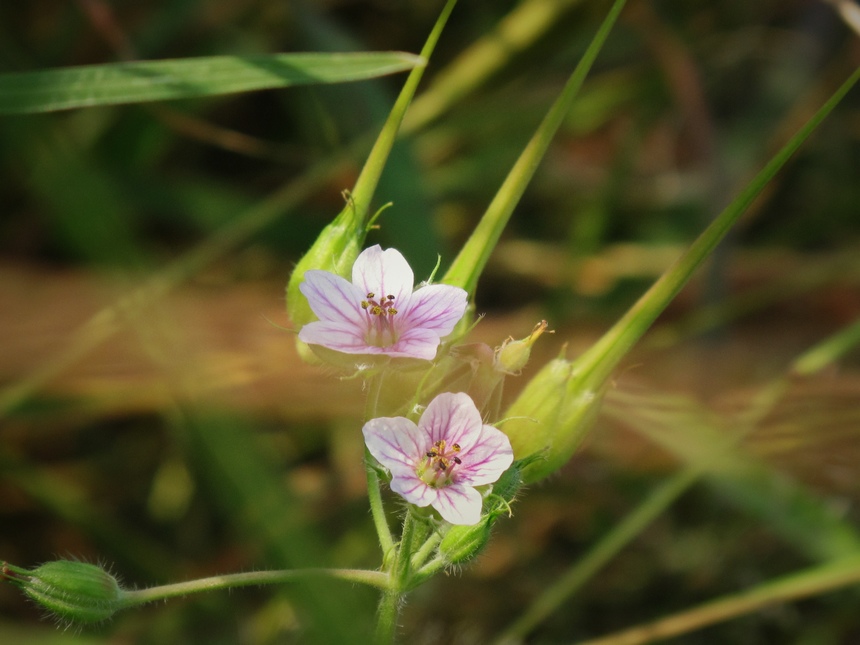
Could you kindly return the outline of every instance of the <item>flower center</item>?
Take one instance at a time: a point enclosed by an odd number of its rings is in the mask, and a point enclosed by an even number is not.
[[[370,345],[381,347],[386,347],[394,344],[397,339],[394,318],[398,311],[394,305],[395,296],[389,295],[376,299],[375,293],[371,292],[366,295],[366,299],[361,301],[361,307],[367,313],[368,327],[365,341]]]
[[[417,468],[416,473],[422,481],[434,488],[446,486],[453,482],[453,470],[463,462],[457,454],[461,449],[458,443],[454,443],[448,446],[445,440],[441,440],[434,443]]]

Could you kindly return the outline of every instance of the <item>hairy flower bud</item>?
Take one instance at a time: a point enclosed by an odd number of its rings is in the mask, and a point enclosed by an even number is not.
[[[287,311],[291,319],[294,329],[298,330],[308,323],[317,320],[310,307],[306,298],[300,291],[299,286],[303,281],[306,271],[313,269],[324,270],[344,277],[349,276],[353,264],[360,251],[366,235],[366,224],[357,214],[351,197],[347,195],[347,205],[330,224],[326,226],[308,251],[297,263],[289,279],[286,289],[286,297]],[[313,356],[305,343],[297,340],[299,351],[303,358],[314,361]]]
[[[19,586],[28,597],[61,620],[76,623],[97,623],[105,620],[124,607],[124,592],[114,577],[96,565],[77,561],[59,560],[46,563],[30,572],[4,563],[2,574],[4,578]]]
[[[490,514],[498,514],[499,512],[509,510],[509,505],[515,499],[525,482],[523,476],[524,470],[533,463],[543,460],[543,456],[538,453],[515,461],[511,466],[499,479],[493,486],[491,499],[497,499],[498,503],[490,506],[489,511]]]
[[[489,540],[493,520],[492,516],[487,516],[477,524],[469,526],[465,525],[455,525],[450,528],[441,541],[438,548],[438,553],[450,564],[464,564],[479,554],[485,546]]]
[[[508,435],[517,459],[540,455],[544,458],[534,462],[523,468],[522,474],[524,483],[530,483],[544,478],[557,470],[567,462],[592,426],[598,410],[604,387],[604,383],[593,383],[588,374],[583,374],[576,363],[562,358],[558,358],[551,361],[535,375],[505,413],[506,421],[499,427]]]
[[[456,525],[451,527],[440,542],[438,552],[450,564],[462,564],[477,556],[488,542],[492,525],[498,516],[511,513],[510,506],[523,485],[523,469],[541,458],[538,454],[513,463],[492,486],[492,493],[486,496],[484,502],[484,515],[478,524],[471,526]]]

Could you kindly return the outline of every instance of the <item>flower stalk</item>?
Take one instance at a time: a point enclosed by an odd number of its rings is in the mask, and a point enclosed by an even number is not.
[[[197,593],[242,587],[286,583],[315,578],[337,579],[374,587],[387,592],[391,587],[391,577],[382,572],[356,569],[303,569],[260,571],[221,575],[130,591],[122,587],[115,577],[98,565],[72,560],[59,560],[46,563],[31,571],[3,562],[0,578],[21,588],[28,597],[61,621],[70,624],[84,624],[99,623],[109,619],[118,611],[154,602]]]
[[[412,69],[361,171],[353,189],[347,196],[347,202],[344,208],[320,235],[310,249],[298,262],[291,275],[286,288],[287,309],[295,327],[300,328],[315,318],[311,309],[300,290],[306,271],[313,269],[326,269],[337,275],[345,275],[359,253],[369,228],[370,205],[403,119],[422,78],[427,60],[431,57],[440,36],[457,0],[448,0],[435,24],[420,53],[425,63]],[[308,357],[305,345],[299,342],[298,347],[303,356]]]

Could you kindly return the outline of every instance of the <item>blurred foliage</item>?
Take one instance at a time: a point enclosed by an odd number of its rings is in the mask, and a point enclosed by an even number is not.
[[[312,564],[376,567],[377,549],[362,487],[359,384],[338,381],[298,363],[280,298],[291,266],[338,210],[404,77],[0,119],[0,330],[0,383],[9,391],[28,381],[39,382],[0,421],[0,558],[27,567],[65,553],[107,563],[131,585],[141,586],[239,570]],[[811,0],[716,3],[636,0],[627,7],[477,287],[478,311],[492,312],[476,333],[490,344],[525,335],[542,316],[558,331],[544,351],[551,357],[566,340],[579,352],[618,316],[860,61],[858,41],[829,5]],[[683,293],[622,371],[592,443],[555,479],[526,493],[475,566],[417,589],[402,619],[414,643],[485,643],[668,476],[691,457],[655,447],[654,427],[667,428],[693,444],[708,432],[726,433],[763,385],[784,375],[795,355],[860,315],[859,97],[853,92],[752,208],[697,283]],[[859,525],[860,363],[856,351],[818,379],[797,378],[736,449],[755,462],[745,476],[703,478],[534,633],[532,642],[569,642],[610,632],[760,582],[833,555],[822,544],[850,545]],[[443,2],[118,1],[0,3],[0,70],[10,72],[127,60],[302,51],[419,50]],[[421,277],[450,262],[591,38],[606,3],[566,2],[548,27],[435,119],[413,127],[396,147],[376,196],[393,202],[370,241],[400,248]],[[110,623],[77,636],[49,628],[10,586],[0,586],[0,641],[20,643],[302,643],[309,614],[323,643],[370,629],[375,595],[346,585],[326,585],[218,593],[122,614]],[[856,589],[777,607],[673,640],[678,643],[849,643],[860,639]],[[538,0],[462,0],[424,77],[428,94],[466,49],[486,37],[509,12]],[[80,334],[101,333],[91,319],[153,276],[162,287],[141,312],[121,305],[108,311],[111,325],[125,330],[108,344],[75,353]],[[799,505],[774,503],[762,482],[786,481]],[[186,260],[231,227],[237,227],[204,261]],[[838,540],[829,544],[816,518],[826,515]],[[279,197],[284,186],[303,192],[301,200]],[[514,393],[534,370],[529,369],[508,387]],[[54,370],[50,362],[67,350],[69,359]],[[346,152],[346,163],[318,168]]]

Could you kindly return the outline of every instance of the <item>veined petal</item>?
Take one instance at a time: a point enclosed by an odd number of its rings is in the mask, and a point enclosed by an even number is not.
[[[363,433],[368,450],[380,464],[389,469],[395,477],[405,473],[414,475],[417,460],[422,458],[428,447],[427,439],[414,423],[405,417],[383,417],[368,421],[363,428]]]
[[[443,488],[435,489],[438,498],[433,502],[433,506],[445,520],[452,524],[465,525],[474,525],[480,521],[482,506],[482,498],[480,493],[471,487],[454,484]]]
[[[458,482],[476,486],[494,482],[513,464],[513,451],[509,439],[504,433],[492,426],[484,425],[480,437],[476,443],[470,447],[467,454],[462,454],[467,467],[459,471]]]
[[[365,424],[363,431],[369,452],[392,473],[391,489],[410,503],[422,507],[430,505],[447,521],[453,524],[475,525],[480,519],[482,510],[482,496],[473,486],[495,482],[513,461],[512,449],[507,436],[492,426],[484,425],[472,399],[464,393],[444,393],[435,397],[426,408],[417,425],[404,417],[372,419]]]
[[[441,337],[448,335],[463,316],[466,310],[468,298],[467,292],[460,288],[447,285],[437,284],[423,287],[413,292],[409,304],[408,310],[402,312],[403,320],[401,324],[433,330]]]
[[[383,251],[378,244],[363,251],[356,260],[353,266],[352,281],[359,291],[363,291],[362,298],[372,292],[376,298],[385,298],[389,296],[394,296],[394,306],[398,308],[404,308],[408,306],[414,283],[414,275],[408,263],[400,252],[393,248]]]
[[[438,490],[429,486],[423,481],[414,476],[414,471],[410,476],[406,475],[402,476],[394,476],[390,484],[391,490],[400,495],[408,502],[419,507],[425,507],[429,505],[435,505],[438,498]]]
[[[428,405],[419,422],[419,427],[429,435],[432,443],[443,439],[449,444],[458,443],[463,451],[467,451],[478,440],[483,424],[479,413],[474,403],[466,393],[444,393],[439,395]]]
[[[300,284],[299,289],[306,298],[312,311],[320,320],[341,322],[356,325],[363,320],[363,313],[360,304],[364,296],[354,285],[338,275],[323,270],[308,270],[305,274],[304,281]]]
[[[382,250],[378,244],[362,252],[354,262],[351,283],[332,273],[316,270],[308,270],[299,290],[307,297],[310,308],[319,319],[300,331],[299,339],[304,342],[347,354],[386,355],[390,357],[426,360],[434,360],[442,337],[450,333],[464,313],[467,305],[467,294],[462,289],[445,285],[432,285],[412,292],[414,275],[404,257],[395,249]],[[334,327],[316,324],[319,322],[336,323]]]
[[[431,330],[419,329],[409,329],[401,334],[398,340],[394,345],[387,349],[386,353],[395,356],[411,357],[419,359],[429,360],[433,360],[436,356],[439,344],[439,338],[437,334]]]
[[[310,344],[322,345],[330,349],[349,354],[365,354],[370,353],[365,340],[363,330],[348,322],[315,321],[307,324],[301,329],[298,336],[301,341]]]

